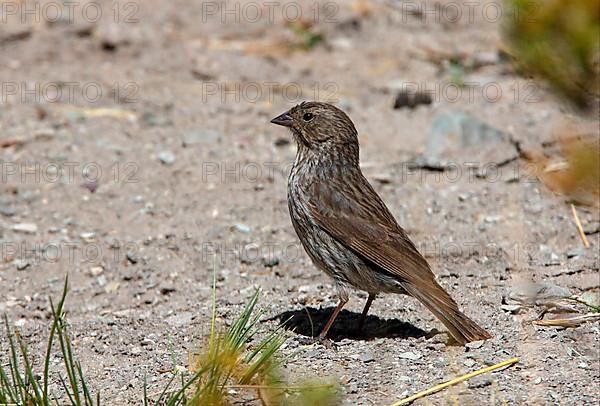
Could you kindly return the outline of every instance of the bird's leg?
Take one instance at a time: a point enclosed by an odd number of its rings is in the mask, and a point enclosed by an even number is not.
[[[326,336],[329,330],[337,317],[339,313],[347,302],[349,300],[345,299],[347,300],[340,299],[340,301],[336,308],[334,310],[331,316],[323,329],[319,335],[319,340],[323,340]]]
[[[376,296],[377,295],[369,293],[368,298],[363,309],[359,322],[358,327],[358,331],[361,332],[365,321],[370,307],[372,303]]]

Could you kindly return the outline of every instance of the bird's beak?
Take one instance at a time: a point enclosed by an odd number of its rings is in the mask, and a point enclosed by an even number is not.
[[[289,111],[287,111],[282,114],[274,118],[270,121],[271,123],[279,125],[286,127],[292,127],[293,120],[291,116]]]

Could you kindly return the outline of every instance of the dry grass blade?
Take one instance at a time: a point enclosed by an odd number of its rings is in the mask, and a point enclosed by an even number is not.
[[[507,360],[489,367],[484,368],[467,374],[438,385],[409,397],[401,400],[391,405],[392,406],[399,406],[408,404],[418,399],[437,392],[450,386],[454,385],[472,378],[479,375],[499,369],[504,367],[509,366],[518,362],[520,358],[513,358],[508,360]]]
[[[534,324],[542,326],[562,327],[566,328],[570,328],[577,327],[585,323],[592,321],[600,320],[600,313],[589,313],[584,315],[566,318],[562,318],[543,320],[539,320],[533,321]]]
[[[571,208],[576,225],[580,236],[585,247],[588,248],[590,245],[585,234],[581,223],[576,210],[575,206],[571,203]]]

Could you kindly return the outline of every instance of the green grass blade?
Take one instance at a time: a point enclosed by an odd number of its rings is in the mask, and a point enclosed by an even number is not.
[[[5,314],[4,318],[5,320],[5,324],[8,334],[7,334],[9,342],[10,354],[10,358],[9,363],[12,381],[15,388],[18,392],[18,401],[17,403],[25,401],[26,397],[26,392],[27,388],[25,383],[19,371],[18,366],[19,365],[18,360],[16,345],[13,338],[10,328],[7,316]]]
[[[148,402],[147,385],[147,379],[146,374],[144,374],[143,385],[143,404],[144,406],[148,406]]]
[[[43,380],[43,399],[44,405],[48,405],[48,403],[49,366],[54,337],[55,335],[57,326],[60,321],[60,316],[62,313],[68,290],[68,274],[65,279],[62,295],[57,307],[57,311],[53,313],[53,322],[51,327],[50,334],[48,340],[47,348],[44,365]],[[51,308],[52,306],[52,299],[50,298]]]
[[[33,390],[33,398],[36,404],[42,404],[42,397],[38,382],[34,375],[26,346],[20,335],[16,331],[16,338],[19,345],[24,365],[27,383],[27,386],[30,386]]]

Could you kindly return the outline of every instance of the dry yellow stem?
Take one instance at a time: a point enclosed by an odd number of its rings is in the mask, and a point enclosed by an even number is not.
[[[467,380],[471,378],[497,369],[517,363],[519,360],[519,358],[513,358],[508,360],[507,360],[489,367],[484,368],[467,374],[438,385],[409,397],[401,400],[391,405],[392,406],[399,406],[408,404],[418,399],[434,393],[439,391],[445,388],[459,383]]]
[[[572,213],[579,232],[579,234],[586,248],[590,245],[588,240],[587,239],[580,221],[575,207],[572,203],[571,205]]]

